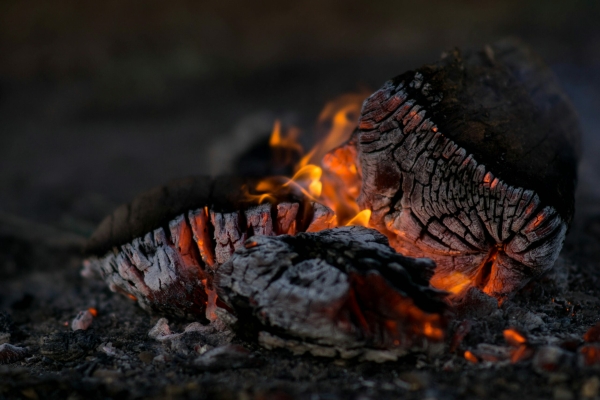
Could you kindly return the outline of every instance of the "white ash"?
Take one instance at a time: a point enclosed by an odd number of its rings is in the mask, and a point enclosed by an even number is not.
[[[92,314],[89,310],[80,311],[76,317],[72,320],[71,327],[73,331],[80,330],[87,330],[91,325],[93,321],[94,316]]]
[[[214,371],[222,369],[232,369],[248,367],[257,365],[257,360],[250,351],[239,345],[231,344],[227,344],[206,351],[193,361],[193,366],[201,370],[210,371]]]

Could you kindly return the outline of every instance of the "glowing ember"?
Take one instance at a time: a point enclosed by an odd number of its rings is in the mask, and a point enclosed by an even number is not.
[[[510,360],[513,364],[529,359],[534,356],[534,351],[531,347],[526,344],[521,345],[512,351],[510,356]]]
[[[584,334],[583,338],[586,342],[590,343],[595,342],[600,342],[600,323],[597,323],[597,324],[593,326]]]
[[[454,294],[459,294],[465,289],[469,287],[472,281],[469,277],[457,271],[453,271],[447,275],[436,275],[432,278],[431,283],[434,287],[443,289]]]
[[[273,150],[275,160],[274,161],[277,166],[283,166],[292,164],[294,161],[294,155],[299,154],[303,154],[303,147],[297,142],[300,130],[294,127],[288,130],[285,135],[282,135],[281,128],[281,124],[279,120],[276,120],[274,124],[271,136],[269,141],[269,145]]]
[[[205,312],[206,318],[210,321],[215,321],[218,317],[216,313],[218,296],[217,295],[216,290],[209,288],[208,280],[203,278],[202,283],[205,289],[207,295],[206,308],[206,314]]]
[[[504,338],[506,342],[510,345],[514,347],[517,347],[523,344],[527,343],[527,338],[519,332],[517,330],[510,328],[512,329],[507,329],[503,331]]]
[[[464,354],[464,358],[468,361],[472,363],[478,363],[479,361],[478,359],[471,351],[467,350]]]

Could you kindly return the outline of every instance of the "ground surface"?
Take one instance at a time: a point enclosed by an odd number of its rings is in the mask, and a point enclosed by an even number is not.
[[[67,1],[60,7],[31,12],[31,6],[9,1],[2,4],[0,42],[4,58],[0,72],[0,282],[0,337],[28,350],[27,358],[0,367],[0,398],[275,398],[335,399],[340,398],[546,398],[567,399],[598,396],[598,368],[577,366],[573,351],[555,372],[542,371],[529,361],[513,365],[505,362],[469,364],[461,354],[481,343],[505,345],[501,330],[517,324],[538,345],[576,340],[600,318],[600,136],[600,76],[596,6],[582,2],[495,2],[483,2],[475,7],[468,2],[374,6],[366,11],[360,3],[334,1],[321,9],[321,2],[286,11],[283,16],[235,7],[202,11],[200,20],[188,19],[184,1],[168,13],[155,5],[152,13],[139,13],[135,6],[121,10],[118,2],[104,14],[94,9],[77,10]],[[209,372],[192,365],[194,347],[207,339],[192,335],[180,345],[148,338],[148,332],[159,319],[148,315],[127,299],[110,292],[103,283],[80,278],[80,245],[104,215],[139,191],[183,175],[225,171],[233,157],[270,128],[278,116],[309,131],[325,101],[365,84],[373,90],[389,77],[438,58],[439,52],[452,45],[476,47],[506,35],[521,35],[550,63],[580,113],[584,133],[576,216],[556,274],[526,288],[521,295],[498,311],[473,318],[473,327],[456,352],[436,356],[416,355],[388,364],[342,362],[262,349],[250,340],[233,339],[254,354],[243,369],[231,364]],[[92,307],[99,311],[89,332],[73,336],[69,324],[78,312]],[[129,31],[120,30],[112,18],[120,12]],[[182,332],[187,323],[171,322],[173,332]],[[170,24],[158,25],[157,20],[169,15]],[[302,22],[287,23],[293,16]]]
[[[150,339],[147,334],[159,318],[148,315],[128,299],[112,294],[102,282],[82,278],[79,274],[79,256],[71,251],[57,250],[55,243],[48,244],[49,252],[39,255],[41,259],[29,259],[29,268],[16,270],[0,284],[1,304],[5,312],[3,321],[13,320],[4,330],[11,333],[10,343],[27,348],[29,356],[21,361],[0,367],[0,398],[103,398],[121,396],[136,398],[320,398],[325,399],[348,398],[493,398],[529,397],[534,398],[575,398],[594,382],[598,369],[564,364],[555,372],[538,371],[530,360],[512,365],[508,362],[470,363],[461,356],[466,349],[475,349],[479,343],[505,345],[501,330],[516,325],[537,344],[555,344],[573,339],[580,340],[584,332],[600,318],[600,291],[597,283],[600,264],[600,213],[596,204],[582,207],[555,274],[529,287],[518,297],[491,316],[487,313],[471,318],[473,327],[455,353],[431,356],[413,355],[394,363],[381,364],[334,360],[292,355],[285,351],[267,351],[251,341],[234,338],[233,342],[240,344],[252,352],[252,362],[241,368],[228,363],[210,371],[203,371],[192,365],[198,354],[188,350],[206,344],[206,338],[189,336],[185,346]],[[89,331],[72,334],[69,326],[77,311],[95,308],[99,311]],[[32,243],[24,236],[12,240],[11,254],[17,262],[31,252]],[[187,323],[176,322],[169,324],[173,332],[182,332]],[[72,236],[60,241],[61,246],[77,241]],[[46,245],[42,239],[34,245]]]

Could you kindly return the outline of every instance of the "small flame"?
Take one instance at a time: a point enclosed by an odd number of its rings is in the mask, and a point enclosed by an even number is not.
[[[335,211],[339,225],[354,225],[369,226],[370,210],[360,210],[356,200],[360,192],[360,180],[353,156],[342,148],[330,153],[335,148],[347,141],[356,126],[363,101],[368,95],[367,91],[344,95],[326,104],[318,118],[317,131],[326,132],[322,139],[306,155],[298,141],[300,131],[294,127],[284,130],[279,120],[275,121],[269,143],[275,154],[275,162],[289,163],[293,154],[302,156],[295,168],[293,177],[274,176],[262,180],[251,190],[247,187],[242,188],[246,198],[251,201],[259,203],[268,202],[275,203],[282,195],[290,192],[303,195],[307,200],[322,203]]]
[[[367,209],[360,211],[356,216],[346,223],[346,226],[358,226],[369,227],[369,222],[371,215],[371,210]]]
[[[276,165],[291,165],[294,160],[294,155],[302,155],[304,151],[298,140],[300,132],[298,128],[293,127],[289,128],[284,136],[282,133],[280,120],[275,120],[269,141],[269,145],[273,151],[275,160],[274,161]]]
[[[93,317],[97,317],[98,313],[97,309],[95,308],[88,308],[88,310],[87,310]]]

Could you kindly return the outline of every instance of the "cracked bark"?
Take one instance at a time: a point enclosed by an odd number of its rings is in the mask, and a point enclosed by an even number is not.
[[[501,300],[550,268],[557,257],[572,217],[580,136],[576,115],[550,70],[526,47],[516,41],[502,41],[479,52],[463,55],[457,50],[448,53],[438,63],[405,73],[391,80],[365,101],[357,130],[348,145],[337,150],[345,154],[356,152],[355,161],[360,172],[361,190],[358,200],[361,207],[373,210],[370,224],[390,238],[391,245],[398,251],[409,256],[433,258],[438,266],[431,284],[458,294],[473,286]]]

